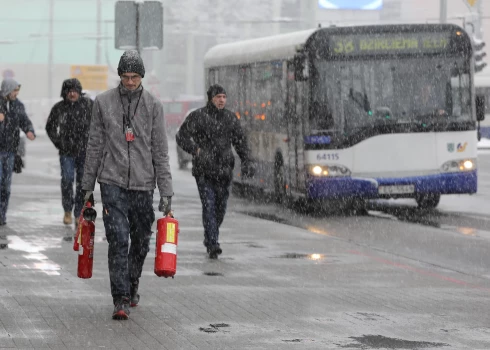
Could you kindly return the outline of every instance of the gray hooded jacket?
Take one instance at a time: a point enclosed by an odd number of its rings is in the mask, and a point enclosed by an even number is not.
[[[161,197],[173,196],[172,181],[169,162],[167,137],[165,127],[162,103],[141,87],[134,91],[129,91],[120,85],[97,96],[94,103],[82,183],[82,189],[94,191],[96,178],[101,183],[115,185],[126,189],[146,191],[154,189],[156,181]],[[136,139],[131,142],[126,142],[125,133],[124,113],[128,111],[129,105],[132,128]]]
[[[16,81],[13,79],[9,78],[2,80],[0,91],[0,95],[3,97],[7,97],[7,95],[14,91],[16,88],[20,87],[20,84]]]

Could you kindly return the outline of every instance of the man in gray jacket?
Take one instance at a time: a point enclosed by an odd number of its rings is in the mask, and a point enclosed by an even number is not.
[[[148,252],[152,225],[155,219],[153,207],[153,193],[156,181],[160,194],[159,210],[168,215],[171,209],[171,198],[173,194],[168,152],[168,146],[165,128],[162,103],[143,88],[141,81],[145,73],[143,62],[137,51],[125,51],[120,60],[118,70],[121,81],[120,85],[97,96],[94,103],[89,139],[87,147],[82,187],[85,191],[85,203],[90,197],[94,189],[96,180],[100,183],[103,211],[103,218],[108,244],[108,258],[111,289],[114,305],[113,319],[128,319],[130,306],[136,306],[139,301],[138,287],[144,261]]]

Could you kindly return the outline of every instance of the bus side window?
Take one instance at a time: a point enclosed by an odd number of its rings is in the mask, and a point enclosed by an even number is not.
[[[451,82],[449,81],[446,85],[446,110],[449,115],[453,115],[453,102],[452,91]]]
[[[208,75],[208,86],[210,86],[216,83],[218,83],[218,71],[215,69],[210,69]]]
[[[316,126],[319,130],[330,129],[334,127],[334,121],[333,116],[330,108],[329,107],[327,102],[315,100],[311,102],[309,115],[312,120],[312,124]]]

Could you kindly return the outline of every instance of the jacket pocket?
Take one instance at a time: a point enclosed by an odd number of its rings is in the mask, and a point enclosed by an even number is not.
[[[106,150],[103,155],[102,161],[100,167],[99,166],[99,171],[97,175],[97,176],[99,179],[102,174],[104,169],[105,163],[108,153]]]

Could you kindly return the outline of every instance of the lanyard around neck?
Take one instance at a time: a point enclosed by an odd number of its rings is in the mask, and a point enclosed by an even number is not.
[[[132,119],[134,119],[142,94],[143,90],[143,86],[140,92],[132,118],[131,117],[131,100],[130,96],[131,92],[128,92],[128,111],[127,116],[124,110],[124,105],[122,97],[121,91],[119,88],[119,94],[121,103],[123,110],[123,114],[124,124],[128,126],[130,125]]]

